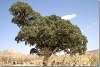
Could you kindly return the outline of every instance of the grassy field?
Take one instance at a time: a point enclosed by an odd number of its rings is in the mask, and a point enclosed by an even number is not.
[[[72,56],[74,57],[70,56],[66,56],[68,55],[65,56],[66,55],[61,56],[52,55],[49,59],[48,67],[49,66],[94,66],[98,64],[99,60],[99,56],[96,52],[96,54],[90,54],[82,55]],[[25,55],[27,56],[19,55],[15,55],[13,56],[7,55],[3,56],[0,56],[0,65],[5,65],[10,66],[8,65],[21,66],[19,65],[24,66],[42,66],[42,63],[43,57],[40,57],[36,55]]]

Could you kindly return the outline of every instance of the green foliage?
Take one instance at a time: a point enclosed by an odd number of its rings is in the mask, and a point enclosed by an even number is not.
[[[57,52],[63,50],[70,49],[70,54],[74,54],[78,53],[81,54],[85,53],[86,49],[87,40],[85,36],[83,35],[82,34],[78,26],[74,25],[68,20],[67,21],[62,19],[61,18],[61,17],[54,15],[49,16],[45,16],[45,17],[40,15],[39,13],[34,11],[35,10],[32,10],[31,6],[30,6],[26,3],[20,2],[18,2],[14,4],[9,8],[11,9],[9,9],[13,16],[12,22],[16,24],[17,24],[20,29],[19,33],[18,34],[15,39],[18,43],[23,41],[27,46],[27,44],[33,46],[35,43],[36,45],[36,47],[35,48],[39,51],[37,52],[41,52],[44,51],[45,53],[45,49],[42,48],[44,48],[48,49],[48,53],[51,52],[51,54],[55,52]]]
[[[18,2],[16,3],[13,5],[12,5],[10,9],[9,9],[11,13],[14,17],[13,16],[12,22],[16,24],[20,27],[20,26],[29,25],[31,19],[35,19],[37,15],[38,16],[40,14],[32,10],[31,5],[30,7],[27,3],[19,2]],[[30,17],[35,16],[32,18]]]

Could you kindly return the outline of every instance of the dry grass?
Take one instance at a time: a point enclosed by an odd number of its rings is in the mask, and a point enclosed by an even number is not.
[[[98,54],[85,54],[87,55],[82,55],[72,56],[74,57],[70,56],[58,56],[52,55],[49,59],[48,67],[49,66],[93,66],[97,65],[99,61],[99,57]],[[29,55],[27,56],[13,56],[15,57],[9,56],[0,56],[0,65],[12,65],[19,66],[21,65],[24,66],[22,65],[27,66],[32,66],[30,65],[35,66],[42,66],[42,63],[43,57],[40,57],[35,55],[31,56]]]

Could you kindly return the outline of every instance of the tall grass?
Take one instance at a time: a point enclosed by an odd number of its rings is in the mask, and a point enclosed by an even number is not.
[[[66,55],[60,56],[53,55],[49,58],[48,62],[49,60],[48,65],[49,66],[96,66],[99,62],[99,55],[97,54],[87,54],[85,55],[68,56],[64,56]],[[34,56],[13,56],[15,57],[7,56],[0,56],[0,65],[27,65],[25,66],[29,65],[38,66],[42,66],[43,57],[40,57],[36,55],[32,55]]]

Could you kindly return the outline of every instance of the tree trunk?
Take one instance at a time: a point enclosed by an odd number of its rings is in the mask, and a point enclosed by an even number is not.
[[[48,62],[48,60],[51,55],[45,55],[43,61],[43,66],[47,66]]]
[[[52,55],[52,50],[48,49],[50,48],[44,47],[42,51],[44,51],[40,53],[43,53],[44,58],[43,61],[43,66],[47,66],[49,57]]]

